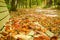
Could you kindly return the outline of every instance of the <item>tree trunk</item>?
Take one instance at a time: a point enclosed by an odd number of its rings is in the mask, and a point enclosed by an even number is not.
[[[49,0],[48,3],[47,3],[49,7],[52,6],[52,0]]]
[[[31,0],[29,0],[29,7],[31,8],[32,7],[31,4]]]
[[[25,6],[27,9],[27,0],[26,0],[25,4],[26,2]]]
[[[36,0],[37,5],[38,7],[38,0]]]
[[[15,5],[16,0],[12,0],[11,5],[11,11],[16,11],[17,5],[16,3]]]

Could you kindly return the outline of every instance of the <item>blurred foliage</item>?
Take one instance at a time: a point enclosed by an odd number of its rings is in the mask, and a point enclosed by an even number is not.
[[[21,8],[35,8],[35,5],[37,9],[37,7],[44,8],[55,8],[60,9],[60,0],[5,0],[8,8],[10,10],[15,10]]]

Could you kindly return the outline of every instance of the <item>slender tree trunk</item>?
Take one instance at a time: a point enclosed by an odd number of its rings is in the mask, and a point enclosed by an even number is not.
[[[25,7],[27,8],[27,0],[26,1]]]
[[[11,5],[11,9],[12,11],[16,11],[17,5],[16,3],[15,5],[15,1],[17,0],[12,0]]]
[[[38,7],[38,0],[36,0],[37,5]]]
[[[29,0],[29,7],[31,8],[32,7],[31,4],[31,0]]]
[[[46,0],[47,3],[46,6],[51,7],[52,5],[52,0]]]

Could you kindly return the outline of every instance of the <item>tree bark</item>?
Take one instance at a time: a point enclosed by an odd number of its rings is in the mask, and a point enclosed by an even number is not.
[[[16,0],[12,0],[11,3],[11,11],[16,11],[17,5],[16,3],[15,5]]]
[[[32,7],[31,4],[31,0],[29,0],[29,7],[31,8]]]

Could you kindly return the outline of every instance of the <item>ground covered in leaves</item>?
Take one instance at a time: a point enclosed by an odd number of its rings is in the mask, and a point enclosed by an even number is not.
[[[14,37],[13,39],[10,40],[32,40],[33,39],[33,40],[50,40],[50,37],[49,37],[46,35],[44,34],[48,30],[51,31],[52,33],[54,33],[54,36],[57,36],[56,38],[60,35],[60,17],[57,14],[56,15],[55,14],[49,14],[50,12],[47,11],[45,13],[44,11],[40,12],[38,11],[38,12],[34,9],[33,11],[32,9],[22,9],[14,12],[10,12],[11,17],[8,22],[5,24],[5,28],[4,29],[5,29],[6,34],[5,33],[3,34],[4,36],[2,37],[5,40],[6,39],[6,40],[9,40],[10,39],[10,36]],[[25,35],[25,36],[27,39],[24,38],[24,37],[22,37],[23,36]],[[35,37],[36,35],[40,35],[38,37]],[[17,36],[17,34],[20,34],[20,36]],[[41,28],[44,27],[44,29]],[[55,11],[53,13],[55,13]],[[24,35],[22,35],[22,34],[24,34]],[[26,35],[28,35],[27,37]],[[28,39],[28,37],[30,38]],[[14,39],[14,38],[16,38],[16,39]],[[23,33],[21,34],[21,33]],[[9,36],[9,35],[11,35]],[[9,37],[9,39],[8,38]],[[19,38],[19,37],[21,37]],[[55,15],[55,16],[54,16]],[[5,34],[5,35],[4,35]],[[22,35],[22,36],[21,35]],[[42,35],[42,36],[41,36]],[[55,39],[54,40],[55,40]]]
[[[36,11],[36,9],[30,9],[30,10],[29,9],[22,9],[17,11],[17,12],[12,12],[11,14],[12,14],[12,17],[17,17],[17,18],[28,18],[29,20],[37,21],[40,22],[41,25],[43,25],[44,27],[47,27],[51,32],[53,32],[53,33],[58,33],[59,32],[60,33],[60,30],[59,29],[60,29],[60,17],[59,17],[59,13],[56,13],[56,10],[53,12],[53,10],[51,10],[51,11],[49,10],[49,11],[48,10],[47,11],[45,10],[45,11],[44,10],[40,12],[38,10]],[[49,16],[51,14],[52,16]],[[47,16],[47,15],[49,15]],[[59,12],[59,11],[58,11]],[[58,15],[57,14],[58,14]],[[55,15],[55,16],[54,15]],[[57,16],[56,15],[57,15]],[[52,17],[53,16],[53,17]],[[56,16],[56,17],[55,16]]]

